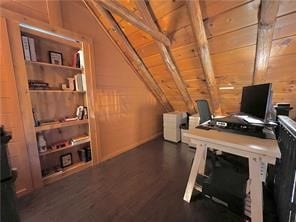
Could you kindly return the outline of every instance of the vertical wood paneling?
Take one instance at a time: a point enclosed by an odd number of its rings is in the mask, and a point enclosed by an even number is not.
[[[28,156],[23,126],[23,122],[21,116],[19,104],[13,66],[11,58],[11,54],[10,47],[7,30],[6,21],[3,17],[0,17],[1,29],[1,38],[0,51],[5,53],[1,53],[0,66],[1,73],[0,88],[1,89],[0,94],[0,124],[5,126],[5,130],[12,132],[12,139],[8,145],[8,150],[11,163],[11,166],[17,168],[18,174],[16,182],[16,190],[18,195],[26,193],[32,190],[32,185],[30,169]]]
[[[0,7],[2,7],[21,14],[31,17],[44,22],[48,22],[48,13],[46,1],[26,0],[27,1],[21,0],[1,0],[0,3]]]
[[[49,24],[54,26],[58,26],[62,27],[63,25],[62,17],[61,13],[61,9],[60,0],[56,0],[54,1],[50,0],[46,0],[46,3],[48,15],[48,20]]]
[[[62,2],[63,21],[64,27],[70,30],[84,34],[93,38],[95,71],[96,78],[95,91],[95,115],[97,115],[97,122],[100,126],[100,133],[102,152],[102,160],[110,158],[156,136],[162,131],[161,120],[162,110],[159,103],[133,71],[123,58],[120,53],[96,22],[84,6],[80,3],[66,2]]]

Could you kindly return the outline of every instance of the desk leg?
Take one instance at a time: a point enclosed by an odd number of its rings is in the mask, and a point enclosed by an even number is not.
[[[204,170],[205,166],[204,166],[206,161],[202,159],[204,159],[205,158],[207,149],[205,144],[197,144],[196,146],[196,150],[192,166],[188,181],[183,199],[184,200],[189,203],[191,198],[195,183],[198,172],[200,172]]]
[[[251,216],[252,222],[263,222],[263,195],[262,191],[261,170],[261,162],[259,159],[255,158],[249,158],[249,171],[251,183],[250,186],[251,208]]]

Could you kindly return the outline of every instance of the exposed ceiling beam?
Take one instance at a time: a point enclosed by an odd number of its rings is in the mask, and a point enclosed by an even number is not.
[[[279,0],[261,0],[261,4],[260,6],[258,27],[257,38],[256,55],[253,76],[252,83],[254,84],[259,83],[266,82],[266,76],[269,60],[270,53],[272,45],[272,43],[274,28],[279,7]]]
[[[189,112],[191,113],[195,113],[196,111],[194,103],[193,103],[189,94],[181,77],[177,67],[171,55],[170,49],[167,47],[161,42],[157,42],[158,47],[163,60],[171,74],[176,84],[178,89],[180,92],[187,107]],[[158,31],[159,31],[159,27],[156,24],[153,19],[150,11],[147,6],[145,1],[143,0],[136,0],[135,3],[142,16],[144,20],[153,30]]]
[[[100,6],[94,1],[82,0],[90,12],[94,17],[101,27],[106,33],[109,37],[117,46],[121,53],[129,64],[150,90],[161,104],[166,112],[172,111],[173,109],[161,89],[153,78],[141,59],[136,52],[127,39],[125,35],[113,17],[110,13]],[[117,39],[116,39],[109,33],[107,29],[101,21],[99,16],[103,16],[108,22],[112,28],[112,30],[116,33]],[[117,42],[120,41],[120,44]]]
[[[112,0],[97,0],[98,3],[106,9],[111,12],[115,14],[116,14],[143,31],[149,34],[155,39],[163,43],[168,46],[170,46],[170,41],[167,36],[164,35],[164,34],[157,30],[152,29],[152,28],[145,24],[145,22],[139,17],[132,12],[127,9],[116,2]]]
[[[213,67],[211,58],[206,34],[203,22],[200,6],[199,0],[187,0],[187,7],[189,12],[191,23],[193,30],[198,46],[199,50],[199,54],[204,72],[207,85],[211,99],[212,107],[215,114],[221,114],[221,110],[219,94]]]

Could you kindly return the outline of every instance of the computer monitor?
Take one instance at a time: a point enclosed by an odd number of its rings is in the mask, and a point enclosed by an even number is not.
[[[244,87],[243,88],[241,103],[240,112],[242,112],[261,119],[266,120],[271,106],[272,100],[271,90],[272,86],[271,82],[266,84],[255,85]]]

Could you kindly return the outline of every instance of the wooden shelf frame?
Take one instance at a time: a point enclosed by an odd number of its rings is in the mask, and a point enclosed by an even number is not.
[[[54,90],[46,89],[48,90],[37,89],[39,90],[30,89],[30,91],[29,89],[30,93],[69,93],[80,94],[84,94],[87,92],[85,91],[77,91],[61,90]]]
[[[29,61],[25,61],[27,65],[37,65],[47,67],[58,68],[71,70],[76,71],[83,72],[83,69],[82,68],[78,68],[70,66],[62,65],[58,65],[45,62],[39,62]]]
[[[52,174],[48,175],[44,177],[42,177],[42,180],[44,184],[49,184],[64,177],[68,176],[72,174],[80,171],[89,167],[93,165],[92,160],[91,161],[85,162],[80,161],[82,162],[75,163],[72,165],[68,167],[63,169],[62,171],[56,172]]]
[[[79,120],[64,122],[57,123],[44,125],[42,126],[35,127],[36,132],[41,132],[43,131],[55,129],[69,127],[74,126],[87,124],[89,123],[88,119],[83,119],[85,120]]]
[[[90,139],[87,139],[89,140],[83,142],[71,145],[65,146],[65,147],[53,150],[50,150],[50,148],[48,148],[49,150],[45,152],[41,153],[39,153],[40,156],[44,156],[52,154],[58,152],[69,149],[76,147],[80,145],[82,145],[86,144],[90,142]]]

